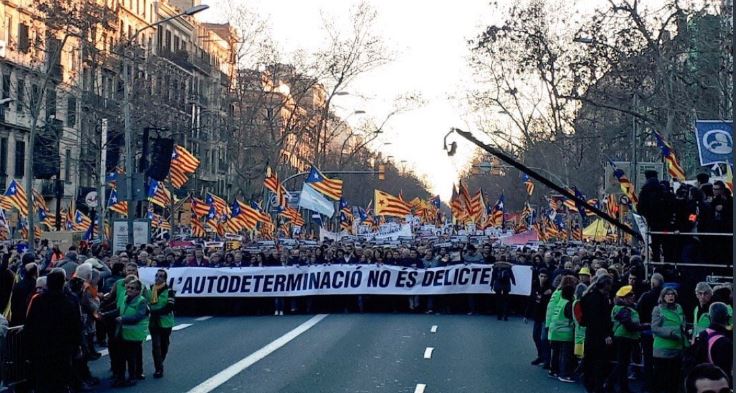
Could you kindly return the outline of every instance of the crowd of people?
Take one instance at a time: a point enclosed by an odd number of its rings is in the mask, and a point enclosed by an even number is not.
[[[535,247],[494,246],[486,240],[455,237],[419,238],[382,244],[367,241],[309,242],[276,245],[253,242],[232,250],[193,244],[174,247],[167,240],[125,249],[113,254],[105,244],[71,246],[66,250],[42,240],[33,254],[20,247],[0,249],[0,305],[11,326],[23,326],[24,355],[32,367],[26,387],[34,392],[86,391],[101,382],[91,373],[87,363],[101,360],[100,347],[108,347],[113,387],[129,387],[144,379],[142,343],[151,335],[154,379],[163,377],[176,305],[177,313],[219,312],[239,315],[332,312],[494,313],[498,320],[507,321],[511,315],[521,315],[532,324],[532,337],[538,356],[531,363],[545,368],[553,378],[569,384],[580,380],[589,392],[633,391],[664,392],[694,391],[699,377],[718,382],[724,374],[727,387],[730,383],[732,343],[731,286],[697,282],[706,276],[701,271],[685,274],[672,265],[657,265],[653,274],[643,266],[643,249],[607,243],[542,243]],[[222,268],[346,264],[392,265],[420,269],[471,263],[492,265],[491,294],[428,295],[424,296],[372,295],[309,296],[286,298],[175,299],[175,289],[167,286],[169,269],[188,267]],[[730,214],[730,196],[716,181],[711,198],[707,186],[689,187],[686,200],[697,200],[694,221],[697,228],[678,228],[682,231],[726,231],[723,217]],[[513,265],[532,266],[532,292],[528,299],[509,295],[516,282]],[[705,242],[693,236],[677,243],[660,236],[652,245],[666,256],[675,247],[681,255],[699,253],[701,248],[688,249],[688,242]],[[645,216],[653,211],[641,207],[666,197],[666,187],[650,175],[639,204]],[[138,267],[156,267],[155,282],[146,287],[138,277]],[[714,252],[710,261],[722,259],[725,246],[717,239],[708,244]],[[654,230],[672,230],[650,220]],[[656,186],[657,197],[646,196]]]
[[[723,181],[710,182],[710,176],[704,173],[698,174],[696,184],[681,184],[675,191],[668,181],[658,181],[656,171],[646,171],[645,176],[647,180],[638,196],[637,212],[646,218],[651,231],[663,232],[698,233],[703,235],[674,235],[652,234],[652,260],[657,261],[690,263],[695,262],[729,263],[733,260],[732,237],[727,235],[733,233],[733,196]]]
[[[732,361],[732,293],[730,283],[713,286],[706,282],[698,282],[692,290],[670,270],[652,274],[648,281],[644,283],[639,257],[634,255],[620,267],[626,272],[622,275],[619,267],[601,266],[583,261],[572,269],[560,270],[556,263],[538,267],[536,282],[528,303],[526,318],[534,322],[532,335],[538,356],[530,363],[548,370],[549,376],[568,383],[581,381],[589,392],[631,392],[630,380],[637,380],[637,391],[679,393],[683,386],[683,377],[699,363],[708,363],[719,368],[724,375],[731,375]]]

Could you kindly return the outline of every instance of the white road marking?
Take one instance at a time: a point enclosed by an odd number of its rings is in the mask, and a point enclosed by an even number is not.
[[[172,331],[175,331],[182,330],[191,326],[193,325],[191,324],[178,324],[180,325],[175,325],[172,329]],[[98,352],[103,356],[103,357],[109,355],[109,349],[105,349]],[[148,334],[145,341],[149,341],[151,340],[151,336],[149,335]]]
[[[288,343],[317,324],[329,314],[318,314],[302,324],[258,350],[218,373],[187,392],[189,393],[209,393],[235,376],[246,369]]]
[[[433,347],[427,347],[425,350],[424,355],[424,359],[431,359],[432,354],[434,349]]]
[[[201,317],[196,318],[193,320],[198,321],[205,321],[212,318],[212,316],[203,316]]]
[[[426,386],[426,384],[417,384],[416,388],[415,389],[414,393],[424,393]]]
[[[438,328],[438,326],[437,325],[433,325],[431,328],[430,332],[432,333],[436,333]]]
[[[184,329],[189,327],[193,325],[191,324],[181,324],[174,326],[172,329],[172,331],[176,331]]]

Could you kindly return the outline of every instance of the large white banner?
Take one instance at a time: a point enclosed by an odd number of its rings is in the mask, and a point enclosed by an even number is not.
[[[191,267],[167,269],[170,285],[176,292],[177,297],[282,297],[316,295],[430,295],[453,294],[491,294],[492,265],[462,264],[428,269],[417,269],[383,265],[326,265],[274,267],[220,268],[197,268]],[[531,291],[532,275],[530,266],[512,266],[516,284],[511,287],[511,295],[529,295]],[[152,284],[157,268],[141,267],[139,271],[141,280],[148,285]]]

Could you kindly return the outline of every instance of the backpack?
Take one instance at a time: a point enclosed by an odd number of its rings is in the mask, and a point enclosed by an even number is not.
[[[689,373],[696,365],[704,363],[712,363],[712,359],[710,357],[710,350],[714,343],[719,339],[725,337],[722,333],[710,329],[706,329],[697,336],[691,346],[685,349],[682,362],[683,372]]]
[[[583,312],[582,301],[575,301],[573,307],[573,315],[575,320],[579,325],[584,327],[586,326],[585,324]]]

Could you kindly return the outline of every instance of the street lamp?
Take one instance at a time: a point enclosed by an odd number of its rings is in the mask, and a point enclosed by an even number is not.
[[[137,30],[127,41],[124,49],[123,60],[124,103],[123,101],[124,113],[125,147],[126,147],[126,177],[127,193],[126,198],[128,206],[127,223],[127,230],[128,244],[133,244],[133,206],[134,202],[133,193],[133,175],[134,169],[132,148],[133,142],[130,108],[130,95],[131,85],[129,65],[129,57],[132,53],[130,46],[141,32],[145,30],[171,21],[184,16],[190,16],[210,8],[205,4],[201,4],[189,8],[181,13],[147,25],[142,28]]]

